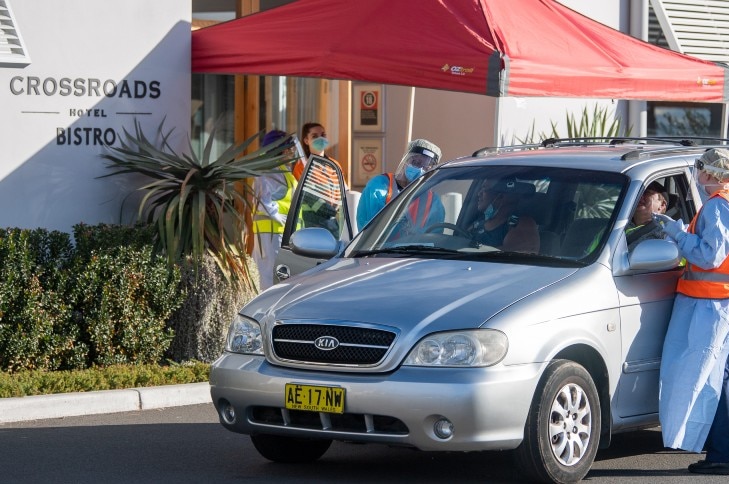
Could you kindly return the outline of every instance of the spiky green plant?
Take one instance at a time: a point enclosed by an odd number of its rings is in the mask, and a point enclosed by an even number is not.
[[[188,154],[175,152],[168,142],[173,129],[166,130],[162,121],[152,142],[144,133],[136,120],[134,135],[125,129],[119,146],[109,146],[104,156],[112,172],[102,177],[130,174],[140,174],[155,180],[140,187],[145,194],[140,203],[138,217],[157,226],[156,247],[172,264],[189,257],[198,265],[204,253],[212,255],[226,279],[249,288],[255,288],[245,260],[246,212],[250,213],[255,200],[249,184],[239,182],[268,173],[285,163],[292,161],[284,152],[296,142],[290,137],[245,154],[261,134],[254,135],[238,145],[231,146],[215,159],[211,156],[215,131],[210,135],[200,160],[190,145]]]
[[[548,138],[570,138],[574,139],[595,138],[608,138],[624,136],[630,136],[631,126],[623,128],[620,118],[616,118],[609,108],[596,103],[590,112],[588,106],[583,107],[579,120],[573,113],[567,112],[565,116],[566,134],[560,133],[556,121],[550,120],[551,133],[540,132],[536,134],[535,120],[524,138],[514,137],[518,142],[524,144],[537,144]]]

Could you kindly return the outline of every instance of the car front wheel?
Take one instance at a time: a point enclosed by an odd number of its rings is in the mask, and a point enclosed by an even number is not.
[[[328,449],[333,441],[327,440],[311,439],[288,437],[274,435],[258,434],[250,437],[255,448],[265,458],[275,462],[288,463],[302,463],[314,461],[320,458]]]
[[[599,444],[601,421],[600,403],[596,387],[589,373],[580,365],[574,362],[565,360],[555,360],[548,365],[535,393],[525,427],[524,440],[516,452],[516,457],[519,468],[531,479],[539,482],[572,483],[581,480],[588,472],[594,460]]]

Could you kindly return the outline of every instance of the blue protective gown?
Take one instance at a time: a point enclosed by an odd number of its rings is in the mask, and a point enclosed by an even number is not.
[[[387,204],[387,195],[389,187],[389,179],[386,174],[381,174],[374,177],[368,181],[363,190],[358,205],[356,217],[359,231]],[[399,193],[399,188],[396,183],[393,183],[392,198]]]
[[[376,176],[368,181],[362,192],[359,202],[356,217],[359,231],[386,205],[389,186],[389,177],[385,174],[381,174]],[[443,222],[445,218],[445,209],[440,199],[437,195],[433,194],[431,207],[424,222],[418,224],[417,221],[409,221],[414,226],[420,226],[424,229],[435,223]],[[393,198],[401,191],[396,182],[393,182],[392,192],[391,197]]]
[[[664,445],[671,448],[678,448],[695,452],[701,452],[715,416],[721,395],[725,367],[729,353],[729,299],[699,299],[677,294],[663,349],[660,372],[660,392],[659,413]],[[718,196],[709,200],[700,212],[694,234],[682,232],[677,235],[676,241],[682,256],[689,262],[704,269],[716,268],[721,265],[729,253],[729,203]]]

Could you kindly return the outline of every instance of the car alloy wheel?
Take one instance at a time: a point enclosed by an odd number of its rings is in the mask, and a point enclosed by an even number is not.
[[[515,454],[518,468],[532,480],[538,482],[571,483],[581,480],[589,471],[598,449],[601,424],[601,408],[597,389],[589,372],[582,366],[575,362],[566,360],[554,360],[547,366],[536,390],[525,426],[524,439]]]

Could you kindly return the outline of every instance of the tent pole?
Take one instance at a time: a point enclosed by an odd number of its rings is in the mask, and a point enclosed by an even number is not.
[[[412,133],[414,114],[415,91],[415,87],[411,85],[410,91],[408,111],[408,119],[406,135],[406,145],[404,149],[407,150],[407,147],[412,138]]]
[[[497,96],[495,99],[495,105],[493,123],[494,130],[493,133],[493,143],[490,145],[497,147],[501,146],[500,137],[500,131],[501,125],[500,118],[501,114],[500,112],[501,96]]]

